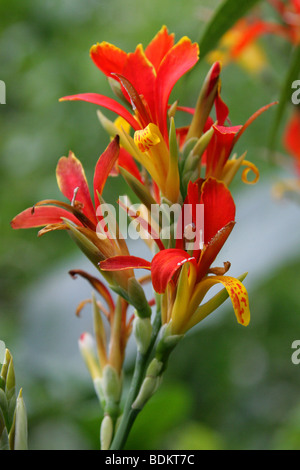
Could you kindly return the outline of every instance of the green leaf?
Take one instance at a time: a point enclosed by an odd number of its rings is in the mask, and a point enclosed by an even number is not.
[[[291,102],[292,88],[292,84],[299,76],[300,52],[300,46],[293,49],[290,65],[286,74],[284,82],[283,82],[280,94],[279,102],[270,135],[269,148],[270,151],[274,150],[276,143],[276,139],[281,122],[287,105]]]
[[[261,0],[226,0],[217,8],[215,13],[207,25],[203,34],[199,42],[200,48],[200,60],[204,58],[207,54],[217,46],[218,42],[225,33],[242,17]]]

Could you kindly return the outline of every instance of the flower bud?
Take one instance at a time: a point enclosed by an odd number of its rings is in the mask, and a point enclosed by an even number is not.
[[[128,282],[128,294],[130,303],[136,308],[138,316],[142,318],[151,317],[151,308],[146,298],[144,290],[135,277],[131,277]]]
[[[121,380],[116,370],[112,366],[107,364],[103,370],[102,387],[105,399],[108,403],[108,401],[118,402],[120,398],[121,390]]]
[[[133,323],[133,331],[136,339],[138,351],[142,354],[145,354],[150,344],[152,332],[152,328],[151,321],[149,317],[145,318],[141,318],[137,316],[136,316]]]
[[[101,425],[100,432],[100,436],[101,450],[109,450],[110,445],[112,440],[113,432],[113,423],[112,419],[109,415],[105,415],[103,419]]]
[[[132,403],[132,408],[135,409],[141,410],[147,402],[155,392],[159,383],[160,382],[158,377],[146,377],[143,382],[137,397],[133,404]]]
[[[93,337],[88,333],[83,333],[80,337],[78,343],[80,352],[86,365],[93,380],[97,377],[101,377],[101,371],[96,357],[95,350],[95,343]]]

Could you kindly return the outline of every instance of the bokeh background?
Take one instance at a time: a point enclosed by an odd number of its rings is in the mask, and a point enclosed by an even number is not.
[[[29,418],[29,448],[34,449],[97,449],[99,445],[99,426],[101,414],[90,379],[78,351],[77,342],[81,331],[92,331],[91,312],[87,306],[80,319],[74,316],[78,301],[90,296],[90,288],[82,280],[71,280],[67,271],[77,268],[93,271],[65,233],[56,232],[37,239],[35,230],[13,231],[9,224],[13,216],[40,199],[60,197],[55,178],[55,169],[58,158],[72,150],[82,161],[90,182],[96,160],[109,141],[96,118],[96,106],[86,103],[58,103],[60,96],[82,92],[110,93],[109,84],[88,57],[91,44],[107,40],[130,52],[139,43],[147,44],[164,23],[179,38],[186,34],[194,41],[198,41],[209,18],[220,2],[209,0],[153,0],[149,2],[134,0],[43,0],[0,0],[0,79],[6,82],[6,105],[0,105],[0,199],[1,203],[0,336],[14,356],[18,388],[22,387]],[[274,110],[269,110],[247,130],[237,147],[238,152],[248,151],[248,158],[260,168],[260,182],[252,188],[236,182],[233,188],[238,217],[233,236],[221,256],[232,261],[232,276],[249,271],[245,283],[249,291],[252,320],[247,330],[237,324],[229,301],[216,313],[188,334],[172,355],[161,388],[140,415],[127,443],[127,449],[300,449],[300,366],[292,363],[292,343],[300,338],[300,244],[300,204],[291,199],[275,200],[271,190],[278,181],[292,176],[292,166],[278,135],[275,154],[269,155],[267,147]],[[241,124],[261,106],[278,99],[290,55],[290,45],[280,38],[265,37],[259,41],[267,61],[263,71],[253,74],[236,64],[227,65],[222,72],[222,95],[229,107],[232,125]],[[174,93],[182,105],[193,106],[210,63],[204,59],[176,87]],[[126,191],[122,179],[111,179],[105,190],[105,198],[111,203]],[[135,344],[130,344],[126,365],[125,390],[132,370]],[[272,17],[272,11],[263,0],[260,5],[265,15]],[[144,254],[145,247],[135,244],[134,253]],[[291,105],[286,111],[286,119],[291,111]]]

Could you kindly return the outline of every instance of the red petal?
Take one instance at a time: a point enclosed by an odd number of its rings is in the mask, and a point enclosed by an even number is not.
[[[11,221],[11,225],[13,229],[23,229],[30,228],[39,227],[47,225],[52,224],[62,223],[62,217],[66,218],[72,221],[77,225],[81,225],[77,219],[69,212],[61,208],[54,206],[41,206],[33,208],[29,208],[25,210],[19,214]]]
[[[126,108],[113,99],[110,98],[103,95],[98,94],[94,93],[84,93],[81,94],[66,96],[60,99],[60,101],[67,101],[65,100],[74,101],[84,101],[92,103],[108,109],[113,112],[122,117],[127,121],[134,130],[139,130],[140,126],[138,123]]]
[[[119,155],[119,136],[116,136],[101,155],[99,158],[95,168],[93,187],[94,185],[94,197],[95,203],[97,206],[98,198],[98,194],[102,195],[103,190],[107,179]]]
[[[167,140],[168,133],[167,124],[167,113],[168,101],[171,91],[178,80],[197,63],[198,59],[199,49],[196,43],[192,44],[188,38],[184,37],[175,45],[170,49],[162,61],[157,73],[156,86],[156,101],[159,103],[158,116],[157,115],[159,126],[165,139]]]
[[[94,206],[92,202],[84,170],[80,162],[71,151],[68,157],[62,157],[59,161],[56,170],[57,180],[59,188],[66,198],[72,201],[74,197],[74,191],[79,188],[76,194],[75,199],[83,205],[82,211],[87,218],[96,224],[97,224],[97,219],[96,219]]]
[[[161,293],[165,292],[168,284],[171,280],[175,273],[187,262],[191,262],[196,265],[196,261],[194,257],[192,257],[186,252],[182,250],[178,249],[167,249],[160,252],[155,255],[152,261],[151,273],[152,277],[152,281],[153,287],[156,292]]]
[[[166,26],[163,26],[161,29],[149,44],[145,50],[145,54],[148,59],[152,64],[157,71],[159,67],[161,62],[168,51],[173,47],[174,43],[174,34],[169,34]]]
[[[213,178],[209,178],[205,182],[202,187],[201,201],[204,205],[204,244],[207,245],[217,233],[220,230],[230,222],[235,221],[235,206],[234,201],[229,190],[224,183],[220,182]]]
[[[115,46],[109,43],[104,41],[93,46],[90,51],[90,55],[92,59],[95,64],[106,76],[110,76],[111,73],[122,73],[123,68],[127,60],[127,53]]]
[[[226,127],[222,126],[214,125],[214,133],[205,153],[206,163],[206,176],[213,176],[220,177],[223,168],[231,153],[235,140],[234,140],[237,134],[242,128],[242,126]]]
[[[116,271],[132,269],[151,269],[151,263],[141,258],[133,256],[116,256],[107,259],[99,263],[100,269],[106,271]]]
[[[152,122],[155,122],[155,112],[156,106],[154,90],[155,84],[155,73],[154,68],[151,63],[147,58],[141,45],[138,45],[134,53],[128,54],[128,59],[124,68],[122,74],[132,85],[139,95],[143,97],[148,106],[148,112],[149,110],[151,115],[150,117]]]

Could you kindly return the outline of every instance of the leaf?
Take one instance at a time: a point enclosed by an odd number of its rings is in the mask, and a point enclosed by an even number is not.
[[[276,139],[278,132],[284,113],[286,107],[289,102],[291,102],[292,86],[293,81],[296,80],[299,75],[300,53],[300,46],[294,48],[291,59],[290,66],[286,74],[284,82],[283,82],[280,94],[279,102],[274,120],[273,125],[271,129],[269,141],[269,150],[273,151],[276,144]]]
[[[207,54],[209,52],[217,46],[218,42],[225,33],[242,17],[261,0],[238,0],[226,0],[216,9],[215,13],[207,25],[199,42],[200,48],[200,60],[204,58]]]

